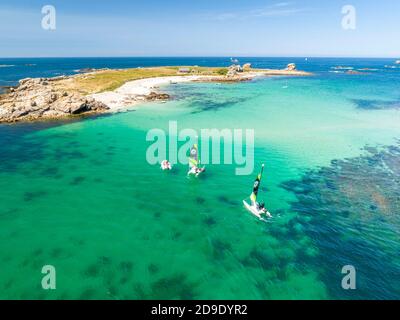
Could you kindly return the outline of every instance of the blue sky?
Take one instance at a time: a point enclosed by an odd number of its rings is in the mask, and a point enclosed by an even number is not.
[[[400,0],[293,0],[262,1],[256,0],[115,0],[111,1],[95,0],[48,0],[44,1],[30,0],[0,0],[0,57],[103,56],[301,56],[358,57],[400,57]],[[57,28],[53,32],[41,29],[42,5],[54,5],[57,11]],[[342,17],[342,6],[352,4],[357,9],[357,24],[355,30],[344,30],[341,25]]]

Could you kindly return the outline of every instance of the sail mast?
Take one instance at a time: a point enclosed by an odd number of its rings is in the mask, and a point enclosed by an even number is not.
[[[261,182],[262,177],[264,168],[264,164],[263,163],[261,171],[257,177],[254,183],[253,187],[253,191],[250,197],[251,201],[255,203],[256,202],[259,189]]]
[[[197,141],[192,147],[190,150],[189,161],[189,168],[198,167],[200,163],[199,158],[198,152],[198,148]],[[197,137],[196,138],[197,140]]]

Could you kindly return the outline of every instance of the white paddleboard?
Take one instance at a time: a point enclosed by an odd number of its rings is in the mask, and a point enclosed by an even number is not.
[[[197,177],[202,173],[205,172],[205,167],[201,168],[201,171],[196,174],[190,170],[188,173],[189,177],[191,175]]]
[[[196,176],[197,178],[200,174],[205,172],[205,167],[201,168],[201,171],[200,172],[196,174]]]
[[[250,205],[244,200],[243,199],[243,203],[246,209],[255,216],[259,218],[260,220],[264,220],[263,216],[262,218],[262,213],[264,212],[261,212],[254,207]],[[266,216],[271,218],[272,216],[267,210],[266,215]]]

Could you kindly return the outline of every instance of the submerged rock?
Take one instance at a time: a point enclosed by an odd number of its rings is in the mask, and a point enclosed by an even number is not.
[[[348,70],[347,69],[346,74],[357,75],[367,74],[365,72],[361,72],[356,70]]]
[[[322,269],[321,277],[334,298],[371,299],[398,299],[400,283],[399,276],[400,264],[397,258],[400,247],[398,240],[400,233],[400,193],[399,189],[400,179],[400,144],[379,149],[374,147],[366,147],[364,155],[353,158],[333,161],[329,167],[324,167],[318,170],[307,172],[301,179],[285,182],[282,187],[295,194],[296,200],[291,204],[291,209],[299,214],[295,220],[312,239],[319,252],[315,259],[316,266]],[[344,292],[340,286],[332,286],[332,283],[340,283],[342,276],[338,271],[346,264],[356,265],[361,285],[356,293]]]

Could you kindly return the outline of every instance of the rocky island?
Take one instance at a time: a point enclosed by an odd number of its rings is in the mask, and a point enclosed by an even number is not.
[[[115,111],[146,101],[169,99],[169,95],[158,91],[159,86],[174,83],[190,81],[234,82],[247,81],[259,76],[306,76],[311,74],[303,71],[297,71],[293,63],[283,70],[259,69],[253,69],[249,63],[242,66],[234,65],[228,68],[217,68],[192,66],[188,67],[165,67],[122,69],[115,70],[107,69],[98,70],[88,69],[83,73],[79,73],[75,75],[50,78],[29,78],[20,80],[18,86],[9,88],[5,94],[0,95],[0,122],[32,121],[39,119],[55,119],[87,114],[110,112]]]

